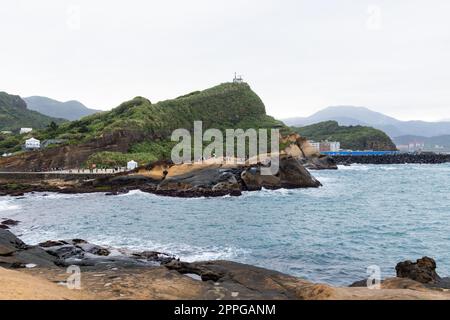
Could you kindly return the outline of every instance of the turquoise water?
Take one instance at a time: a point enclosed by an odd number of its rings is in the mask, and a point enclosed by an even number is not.
[[[29,243],[36,243],[43,240],[75,237],[106,245],[136,249],[160,250],[178,255],[185,260],[228,259],[274,269],[311,280],[338,285],[347,285],[366,276],[366,268],[371,265],[380,266],[383,277],[392,276],[397,262],[427,255],[436,258],[438,265],[438,272],[445,276],[450,274],[450,165],[358,165],[341,168],[337,171],[312,172],[325,186],[319,189],[283,190],[246,193],[241,197],[228,197],[212,199],[185,199],[169,198],[138,192],[113,197],[100,194],[72,195],[51,194],[46,197],[39,195],[29,195],[24,199],[0,198],[0,216],[23,221],[13,231]]]

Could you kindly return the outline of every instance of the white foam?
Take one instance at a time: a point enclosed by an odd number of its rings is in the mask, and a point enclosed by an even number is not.
[[[193,246],[183,243],[161,243],[149,240],[144,240],[140,238],[130,238],[118,239],[107,236],[94,239],[85,239],[91,242],[109,248],[113,247],[119,249],[115,254],[122,254],[140,251],[155,251],[175,256],[186,262],[213,260],[219,260],[223,259],[228,260],[246,255],[250,252],[246,249],[229,246],[206,246],[208,247]]]
[[[20,209],[20,205],[13,203],[12,200],[1,200],[0,203],[0,212],[10,211],[12,210],[16,210]]]
[[[363,171],[367,171],[371,169],[371,167],[367,165],[355,164],[353,164],[349,166],[342,165],[338,165],[338,170],[346,170]]]

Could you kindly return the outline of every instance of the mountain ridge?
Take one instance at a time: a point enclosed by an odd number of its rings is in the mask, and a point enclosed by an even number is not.
[[[89,108],[80,102],[76,100],[71,100],[63,102],[50,98],[43,96],[29,96],[22,99],[26,102],[29,109],[36,111],[48,116],[52,117],[61,118],[73,121],[81,118],[95,113],[100,112],[101,111]]]
[[[47,127],[51,122],[60,123],[66,121],[63,119],[51,117],[29,109],[25,101],[20,96],[9,94],[5,92],[0,92],[0,130],[9,131],[14,131],[24,127],[30,127],[34,129],[41,129]]]
[[[3,168],[26,170],[39,170],[43,168],[66,167],[76,167],[94,164],[98,166],[121,166],[132,158],[142,164],[170,157],[170,153],[174,143],[170,139],[173,130],[181,128],[193,131],[193,122],[199,120],[203,122],[203,129],[214,128],[222,130],[230,128],[283,128],[290,130],[283,123],[267,115],[264,104],[258,95],[245,83],[225,83],[202,91],[198,91],[173,99],[158,102],[154,104],[146,98],[138,97],[123,103],[110,111],[94,114],[75,121],[64,123],[55,128],[50,128],[33,133],[38,140],[54,139],[64,141],[63,145],[0,160],[0,164]],[[12,143],[5,141],[0,147],[0,152],[16,152],[23,141]]]
[[[404,135],[418,135],[430,137],[450,134],[450,122],[429,122],[417,120],[415,121],[402,121],[375,111],[365,107],[345,106],[332,106],[319,111],[308,117],[302,117],[282,119],[287,125],[296,126],[303,126],[326,121],[337,121],[341,125],[355,125],[370,126],[383,131],[388,134],[391,138]]]

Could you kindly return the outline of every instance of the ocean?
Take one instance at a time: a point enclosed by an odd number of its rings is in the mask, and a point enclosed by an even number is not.
[[[438,274],[450,277],[450,164],[437,165],[362,165],[342,166],[336,171],[312,171],[313,175],[322,182],[323,187],[316,189],[306,189],[246,192],[240,197],[184,199],[164,197],[136,191],[117,196],[106,196],[102,194],[30,194],[21,199],[0,196],[0,217],[22,221],[11,230],[26,242],[32,244],[52,239],[80,238],[102,245],[140,250],[154,250],[174,254],[187,261],[225,259],[269,268],[317,282],[339,285],[347,285],[367,277],[367,266],[380,266],[382,278],[394,276],[397,262],[429,256],[437,260]]]

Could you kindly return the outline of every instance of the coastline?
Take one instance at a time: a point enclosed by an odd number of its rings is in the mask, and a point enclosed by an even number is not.
[[[108,195],[114,195],[126,193],[132,190],[138,190],[163,196],[187,198],[204,197],[240,196],[243,191],[256,191],[264,189],[273,189],[317,188],[323,185],[303,166],[301,160],[290,156],[281,156],[279,162],[278,174],[264,175],[263,170],[267,166],[259,163],[252,165],[231,165],[219,163],[191,164],[183,164],[175,165],[170,162],[157,162],[145,167],[141,167],[129,172],[96,177],[89,174],[86,179],[85,175],[69,174],[65,175],[56,173],[54,177],[47,173],[30,175],[23,173],[0,173],[0,195],[22,196],[26,193],[33,192],[82,193],[104,192]]]
[[[261,164],[251,165],[231,166],[211,163],[203,165],[174,165],[167,162],[158,162],[132,171],[113,174],[98,174],[52,173],[0,172],[0,196],[10,195],[16,197],[22,196],[27,193],[42,192],[53,192],[66,194],[103,193],[110,195],[123,194],[133,190],[137,190],[162,196],[186,198],[206,197],[239,196],[245,191],[257,191],[263,189],[277,189],[316,188],[323,185],[310,173],[319,170],[337,170],[340,165],[348,166],[354,164],[372,164],[376,165],[391,164],[439,164],[450,163],[450,155],[444,154],[425,154],[408,154],[349,156],[344,156],[300,158],[289,156],[283,156],[281,162],[286,164],[280,168],[281,176],[264,176],[260,175]]]
[[[351,287],[335,287],[323,284],[315,283],[275,271],[244,264],[222,260],[187,263],[163,253],[147,251],[131,253],[127,255],[112,254],[112,248],[104,248],[87,242],[81,239],[48,241],[36,246],[28,246],[8,231],[0,229],[0,274],[3,282],[0,291],[0,299],[113,299],[162,299],[239,300],[243,299],[252,300],[258,299],[271,300],[285,299],[294,300],[379,300],[406,299],[428,299],[449,300],[448,282],[437,282],[421,283],[422,278],[410,279],[412,272],[401,278],[389,278],[382,281],[380,288],[375,290],[365,287],[365,281],[360,281]],[[71,290],[67,289],[71,273],[67,273],[66,268],[74,263],[80,268],[80,290]],[[429,269],[420,269],[428,274]],[[25,282],[29,287],[24,287]]]

